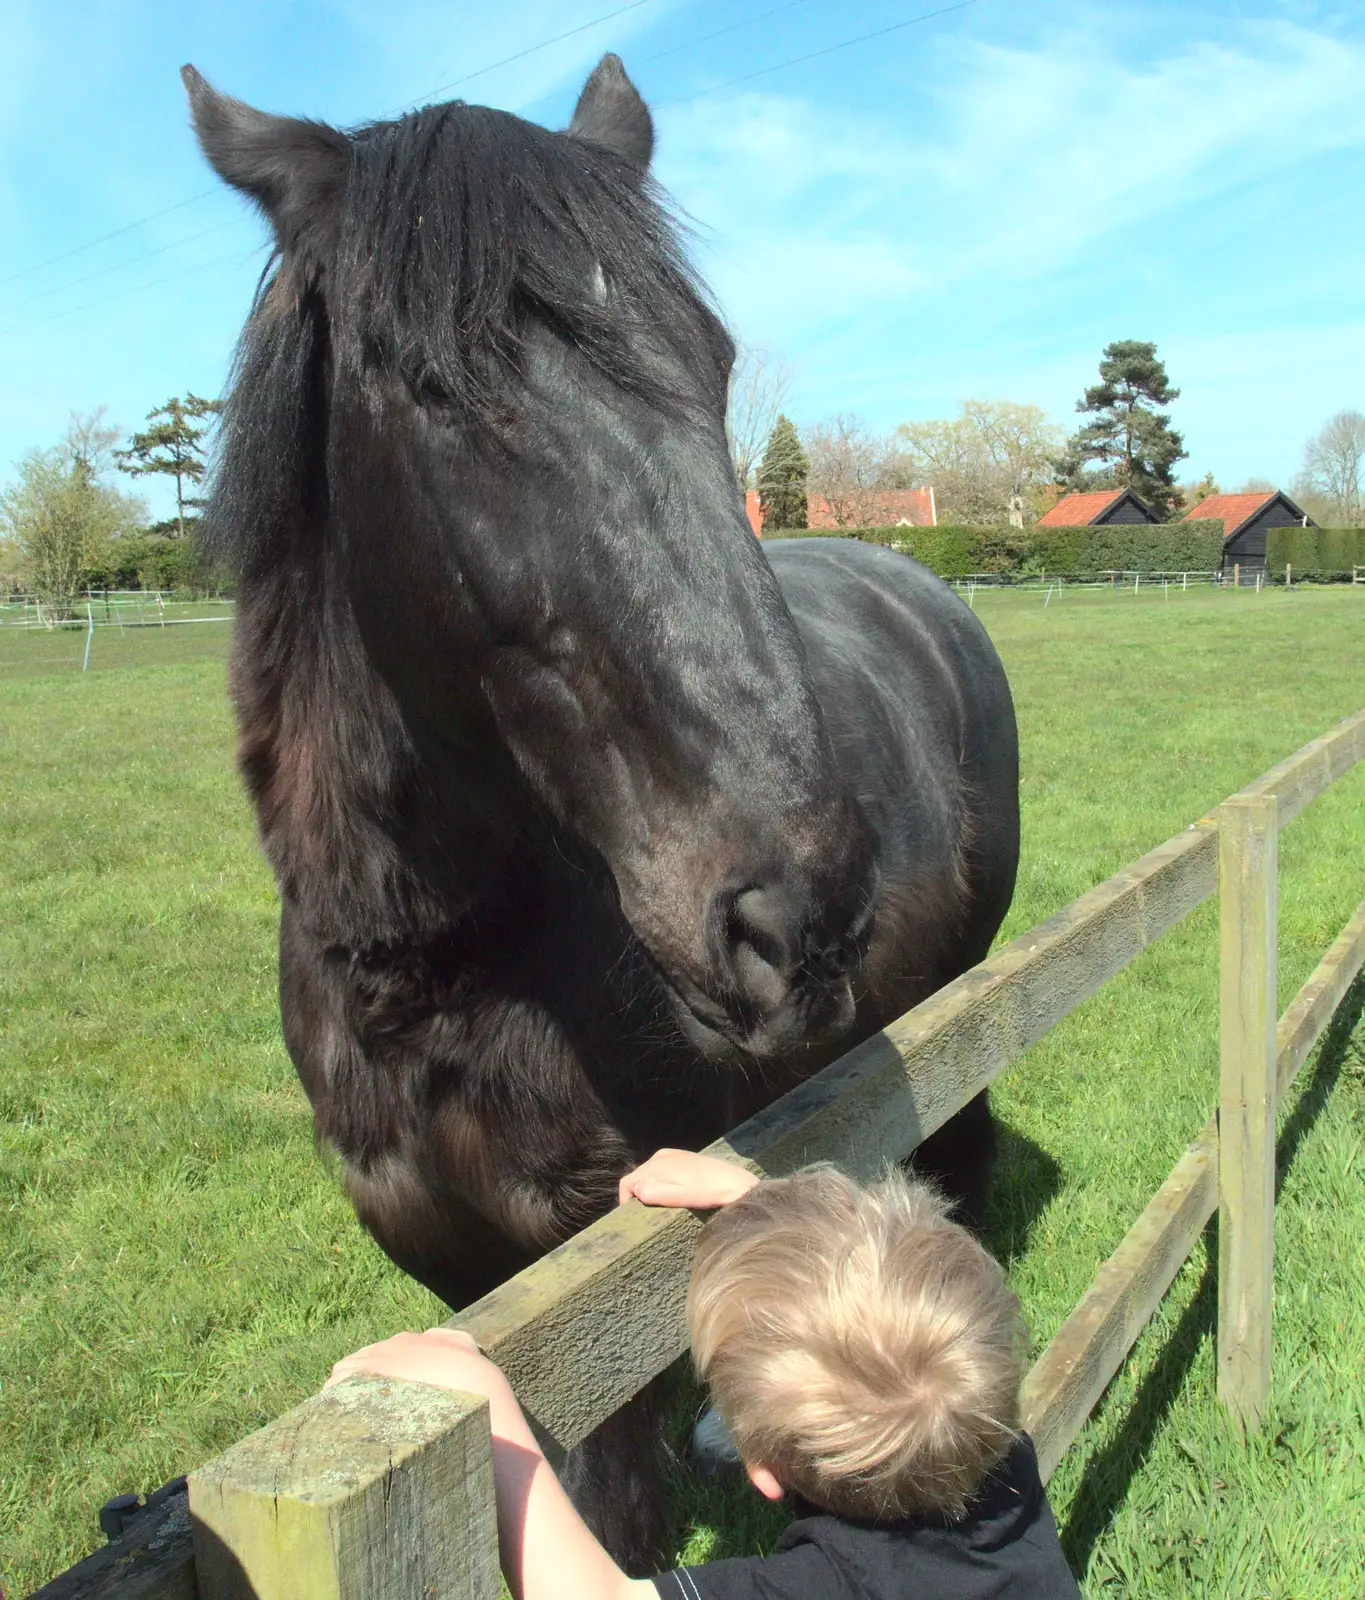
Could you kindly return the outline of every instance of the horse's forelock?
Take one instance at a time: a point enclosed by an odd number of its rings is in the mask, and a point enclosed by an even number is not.
[[[321,511],[323,439],[326,417],[321,380],[327,349],[327,316],[317,287],[292,282],[285,262],[263,279],[251,318],[239,344],[212,477],[212,493],[205,520],[208,553],[242,573],[266,563],[278,562],[287,549],[314,535]]]
[[[636,334],[643,329],[672,348],[688,373],[706,373],[716,324],[704,314],[705,297],[679,245],[677,226],[651,182],[634,165],[598,144],[545,130],[507,113],[454,103],[366,129],[356,136],[339,234],[335,311],[338,353],[363,373],[384,370],[426,401],[451,408],[466,421],[488,425],[502,412],[520,373],[524,329],[530,320],[555,329],[616,385],[665,405],[688,402]],[[604,299],[600,287],[603,274],[611,289]]]
[[[335,226],[335,257],[325,264],[284,253],[264,278],[238,352],[207,524],[215,553],[239,568],[278,557],[281,541],[294,540],[316,520],[327,419],[321,372],[329,354],[366,388],[378,376],[404,384],[415,396],[473,426],[493,430],[514,407],[528,322],[548,326],[617,386],[666,411],[681,411],[722,397],[708,385],[729,354],[728,342],[680,245],[677,224],[651,180],[629,161],[594,142],[549,131],[502,112],[453,102],[362,129],[351,139],[351,165]],[[673,351],[673,362],[659,360],[659,345]]]

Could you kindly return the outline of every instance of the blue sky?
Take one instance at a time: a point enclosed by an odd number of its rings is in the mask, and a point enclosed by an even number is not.
[[[233,4],[0,0],[0,479],[26,449],[56,441],[71,409],[103,405],[126,428],[171,393],[219,393],[263,256],[264,226],[205,169],[188,130],[177,67],[190,59],[219,87],[265,108],[350,124],[455,93],[562,127],[585,74],[605,49],[617,50],[657,114],[657,174],[697,223],[697,256],[738,336],[791,361],[797,374],[789,408],[800,423],[852,411],[877,428],[950,413],[969,396],[1040,403],[1065,427],[1107,340],[1153,338],[1183,394],[1173,410],[1190,452],[1182,476],[1212,471],[1225,488],[1254,475],[1288,482],[1307,436],[1341,406],[1365,407],[1362,166],[1365,143],[1365,6],[1293,0],[980,0],[906,27],[936,1],[640,0],[600,22],[621,0],[542,0],[498,6],[401,0],[238,0]],[[772,73],[764,69],[881,28],[896,30]],[[480,69],[573,28],[574,35],[488,72]]]

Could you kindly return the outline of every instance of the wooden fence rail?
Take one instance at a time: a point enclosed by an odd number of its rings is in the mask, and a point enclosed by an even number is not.
[[[1365,710],[1298,751],[1221,807],[1005,947],[711,1147],[773,1176],[825,1158],[863,1176],[904,1157],[1036,1042],[1218,888],[1223,854],[1223,1119],[1236,1111],[1243,1182],[1233,1221],[1261,1241],[1233,1270],[1240,1303],[1257,1309],[1229,1317],[1240,1341],[1221,1368],[1236,1372],[1220,1389],[1253,1422],[1269,1345],[1254,1348],[1270,1266],[1268,1207],[1273,1206],[1273,1094],[1287,1087],[1365,960],[1365,903],[1276,1027],[1273,1020],[1274,854],[1276,832],[1365,755]],[[498,1591],[485,1408],[419,1387],[360,1380],[308,1400],[190,1476],[192,1548],[182,1506],[70,1570],[32,1600],[182,1600],[391,1600],[414,1595],[493,1600]],[[698,1220],[689,1213],[628,1205],[613,1212],[454,1318],[504,1370],[552,1450],[570,1448],[685,1350],[684,1295]],[[1201,1132],[1033,1368],[1024,1389],[1025,1419],[1049,1475],[1149,1318],[1219,1201],[1219,1131],[1216,1119]],[[1245,1093],[1248,1070],[1259,1072],[1260,1098]],[[1229,988],[1227,961],[1241,974]]]

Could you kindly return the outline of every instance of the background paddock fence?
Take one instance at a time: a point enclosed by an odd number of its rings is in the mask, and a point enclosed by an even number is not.
[[[209,654],[226,652],[232,630],[218,625],[233,622],[236,606],[231,598],[193,596],[171,591],[90,591],[71,601],[70,615],[56,615],[48,605],[32,596],[12,595],[0,601],[0,677],[47,673],[73,668],[84,671],[112,666],[167,664]]]
[[[944,580],[974,608],[977,592],[1035,594],[1042,597],[1045,605],[1063,593],[1096,593],[1153,595],[1159,593],[1166,599],[1173,592],[1226,587],[1222,574],[1214,571],[1114,571],[1098,572],[1085,577],[1042,572],[1026,576],[992,573],[970,574]]]
[[[72,599],[69,615],[60,615],[35,596],[12,595],[0,603],[0,629],[36,630],[77,629],[106,626],[120,629],[173,625],[185,623],[231,621],[233,613],[233,600],[220,596],[198,597],[174,591],[86,591]]]
[[[1119,1368],[1215,1210],[1220,1210],[1219,1396],[1248,1428],[1255,1425],[1269,1384],[1275,1103],[1290,1085],[1365,962],[1364,901],[1281,1018],[1274,1019],[1277,832],[1365,756],[1365,710],[1310,743],[1218,808],[1015,940],[710,1147],[771,1176],[826,1158],[863,1177],[904,1157],[1069,1014],[1205,900],[1220,894],[1220,1110],[1201,1130],[1031,1369],[1023,1391],[1023,1416],[1047,1479]],[[309,1399],[190,1475],[188,1491],[134,1522],[128,1534],[38,1591],[36,1600],[385,1600],[421,1594],[453,1600],[495,1600],[499,1587],[486,1404],[479,1399],[374,1379],[358,1379]],[[505,1370],[553,1456],[575,1444],[685,1351],[684,1298],[698,1218],[630,1204],[611,1213],[453,1318]]]

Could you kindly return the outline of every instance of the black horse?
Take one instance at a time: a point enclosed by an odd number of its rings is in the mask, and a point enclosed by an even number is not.
[[[280,991],[285,1040],[362,1221],[393,1260],[457,1308],[612,1206],[620,1173],[661,1143],[698,1147],[983,957],[1010,901],[1017,859],[1017,749],[1012,704],[996,654],[972,614],[921,566],[890,552],[828,539],[760,545],[748,530],[723,424],[733,346],[685,260],[648,172],[653,123],[616,57],[606,56],[588,81],[566,134],[457,102],[349,133],[253,111],[184,70],[199,141],[221,177],[256,201],[274,228],[278,254],[245,328],[226,420],[209,524],[240,574],[233,674],[242,767],[281,894]],[[617,1553],[638,1568],[660,1531],[647,1465],[619,1424],[572,1468],[579,1500]],[[945,1129],[924,1157],[970,1200],[979,1199],[992,1132],[984,1100]]]

